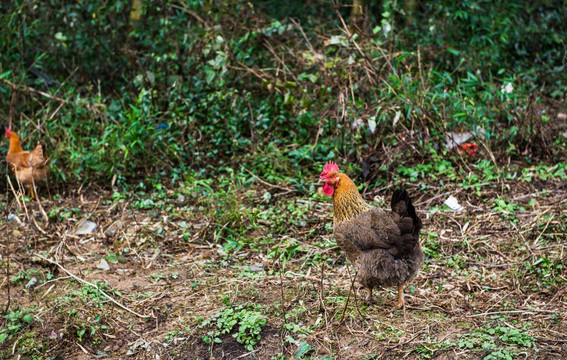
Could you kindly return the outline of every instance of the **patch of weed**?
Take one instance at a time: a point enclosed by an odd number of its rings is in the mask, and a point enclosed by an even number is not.
[[[488,360],[492,359],[505,360],[514,360],[523,349],[531,349],[535,347],[536,339],[526,333],[526,330],[530,327],[530,323],[525,323],[520,329],[494,323],[492,327],[486,326],[477,329],[467,334],[457,335],[458,339],[458,346],[463,349],[475,350],[485,354],[483,359]]]
[[[26,326],[28,326],[34,322],[35,318],[30,313],[33,311],[30,309],[21,308],[17,308],[10,311],[8,314],[4,315],[6,322],[0,330],[0,344],[2,344],[7,340],[11,339],[20,331]]]
[[[245,348],[252,351],[254,346],[261,338],[262,327],[266,324],[267,318],[263,312],[263,308],[259,305],[247,304],[249,305],[240,305],[228,306],[220,310],[214,315],[204,321],[199,327],[202,328],[213,328],[203,336],[203,341],[209,345],[212,341],[218,343],[222,342],[219,336],[233,332],[233,329],[238,328],[233,335],[240,344],[244,345]]]

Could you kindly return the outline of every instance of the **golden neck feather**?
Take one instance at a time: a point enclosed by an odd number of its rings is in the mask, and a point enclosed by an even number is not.
[[[12,132],[11,132],[9,136],[9,148],[8,153],[12,153],[21,152],[24,150],[21,146],[20,141],[18,135]]]
[[[368,210],[372,207],[366,203],[362,197],[353,181],[346,175],[342,173],[338,173],[340,179],[333,195],[333,200],[334,222],[341,222],[351,220],[363,212]]]

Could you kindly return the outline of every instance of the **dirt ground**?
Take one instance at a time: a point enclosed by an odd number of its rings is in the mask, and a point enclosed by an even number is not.
[[[278,233],[270,219],[255,222],[255,230],[243,235],[238,247],[227,248],[230,238],[229,226],[215,226],[211,213],[201,213],[194,198],[180,196],[177,189],[168,190],[160,206],[114,198],[112,193],[96,189],[83,190],[41,202],[51,222],[43,223],[37,202],[27,202],[25,210],[12,202],[9,213],[17,215],[22,224],[13,219],[0,222],[1,245],[0,306],[9,313],[29,313],[34,321],[0,319],[0,326],[20,325],[0,347],[3,358],[80,359],[260,359],[307,358],[330,359],[375,359],[423,358],[446,359],[567,358],[567,290],[564,263],[566,243],[567,189],[563,182],[534,180],[483,184],[478,191],[462,187],[421,189],[417,186],[408,188],[425,223],[421,242],[427,257],[420,273],[406,291],[407,311],[393,309],[394,289],[386,289],[378,294],[378,304],[367,306],[361,299],[365,292],[352,282],[353,270],[334,243],[329,228],[331,203],[284,194],[267,204],[281,209],[279,216],[300,219],[290,223],[287,234]],[[258,306],[266,317],[259,342],[248,349],[234,338],[239,326],[208,344],[202,339],[212,328],[200,326],[203,320],[237,304]],[[260,209],[261,191],[242,188],[237,197],[240,206]],[[458,213],[441,205],[450,191],[466,209]],[[75,230],[85,218],[98,225],[93,234],[77,235]],[[287,262],[273,255],[277,245],[286,250]],[[506,206],[493,203],[505,193]],[[391,189],[384,189],[380,196],[390,197]],[[272,243],[261,241],[271,235]]]

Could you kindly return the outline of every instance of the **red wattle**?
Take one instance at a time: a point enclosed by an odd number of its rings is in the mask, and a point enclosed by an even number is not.
[[[323,186],[323,190],[326,195],[328,196],[332,196],[334,193],[334,187],[326,183]]]

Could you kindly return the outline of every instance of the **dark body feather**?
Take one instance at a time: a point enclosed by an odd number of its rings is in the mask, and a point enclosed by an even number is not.
[[[346,186],[342,191],[338,191],[333,197],[334,211],[334,233],[337,243],[357,269],[358,273],[357,277],[362,285],[370,290],[370,298],[372,288],[399,286],[403,287],[416,276],[423,261],[424,256],[419,243],[419,235],[422,224],[416,213],[406,190],[397,190],[392,197],[392,211],[385,211],[367,204],[354,186]],[[346,185],[352,181],[346,176],[340,178],[339,184]]]
[[[370,288],[383,287],[389,287],[408,283],[416,275],[423,260],[423,254],[416,237],[412,234],[402,234],[399,224],[405,220],[395,213],[388,213],[377,208],[371,208],[352,219],[335,225],[335,236],[338,244],[349,259],[358,268],[358,278],[363,286]]]

